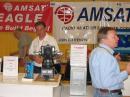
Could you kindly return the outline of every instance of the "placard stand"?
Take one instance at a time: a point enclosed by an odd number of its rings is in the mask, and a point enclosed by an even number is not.
[[[87,69],[87,65],[86,67],[87,63],[87,46],[85,45],[71,45],[71,49],[70,60],[71,69],[70,76],[70,95],[73,96],[73,95],[80,96],[85,96],[86,94],[86,85]]]
[[[16,56],[4,56],[3,59],[3,76],[11,76],[9,77],[13,76],[14,78],[14,76],[18,76],[18,57]]]

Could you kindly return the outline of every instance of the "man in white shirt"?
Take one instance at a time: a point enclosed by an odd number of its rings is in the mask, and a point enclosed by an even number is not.
[[[40,22],[40,21],[35,24],[35,25],[37,37],[33,40],[29,50],[29,54],[31,59],[35,62],[34,71],[36,73],[41,73],[41,69],[43,60],[42,56],[39,55],[39,53],[41,50],[41,46],[49,45],[54,46],[57,52],[59,52],[59,48],[57,43],[55,39],[53,39],[55,38],[51,36],[46,33],[46,24],[44,22]],[[61,67],[58,67],[58,71],[60,68]]]

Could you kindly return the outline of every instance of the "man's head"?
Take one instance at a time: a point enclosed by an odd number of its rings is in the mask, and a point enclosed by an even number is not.
[[[14,36],[19,40],[19,39],[21,35],[22,29],[20,28],[16,28],[14,32]]]
[[[118,37],[116,33],[116,30],[114,28],[110,27],[104,27],[100,28],[97,35],[98,41],[100,43],[102,43],[108,46],[113,49],[113,48],[117,47],[119,38]]]
[[[35,23],[36,32],[40,39],[44,38],[44,37],[46,34],[46,24],[43,22],[39,21]]]

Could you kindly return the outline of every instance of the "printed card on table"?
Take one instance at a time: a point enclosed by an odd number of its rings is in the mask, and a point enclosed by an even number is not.
[[[16,56],[4,56],[3,59],[3,76],[18,76],[18,57]]]

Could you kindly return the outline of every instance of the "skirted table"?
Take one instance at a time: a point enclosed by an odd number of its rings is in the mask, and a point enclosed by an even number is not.
[[[22,77],[23,78],[25,74],[24,73],[20,73],[19,72],[18,77],[5,77],[1,74],[3,73],[0,73],[0,97],[54,97],[54,88],[59,86],[59,84],[61,79],[61,75],[56,75],[53,80],[46,81],[42,80],[36,79],[38,75],[36,73],[34,76],[34,81],[30,81],[26,80],[22,81]]]

